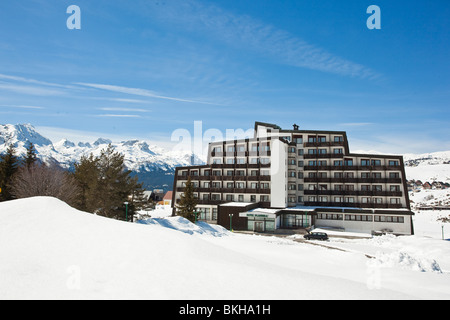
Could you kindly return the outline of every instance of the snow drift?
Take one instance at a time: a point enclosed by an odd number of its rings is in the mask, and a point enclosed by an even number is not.
[[[75,210],[56,198],[38,197],[0,203],[0,299],[280,299],[408,299],[413,298],[450,299],[450,279],[448,273],[424,272],[393,267],[384,269],[368,263],[370,259],[358,252],[345,252],[282,238],[234,234],[220,228],[213,232],[205,227],[190,225],[184,221],[166,219],[170,226],[157,220],[142,224],[117,221]],[[180,232],[181,228],[193,232]]]

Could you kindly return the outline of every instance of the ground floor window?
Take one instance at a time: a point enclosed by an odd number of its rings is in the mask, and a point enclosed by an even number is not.
[[[400,216],[383,216],[375,215],[375,222],[385,222],[400,223],[404,223],[404,217]]]
[[[371,215],[360,215],[346,214],[345,216],[345,220],[348,221],[365,221],[369,222],[373,221],[373,219]]]
[[[283,228],[300,228],[309,227],[310,225],[309,220],[310,222],[310,216],[302,213],[303,214],[283,214],[282,217],[282,224]]]
[[[270,231],[274,231],[275,229],[275,219],[273,219],[254,217],[256,218],[250,219],[249,217],[248,222],[248,230],[250,231],[263,232]]]

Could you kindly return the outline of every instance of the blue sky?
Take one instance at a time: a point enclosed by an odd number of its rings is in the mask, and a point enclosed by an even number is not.
[[[166,143],[174,130],[181,128],[193,131],[195,121],[202,121],[204,129],[249,129],[258,121],[271,122],[290,129],[294,122],[304,129],[343,130],[348,132],[351,150],[372,150],[389,153],[417,153],[450,150],[450,62],[450,4],[448,0],[418,1],[350,0],[346,1],[192,0],[95,0],[20,0],[0,3],[0,123],[31,123],[52,139],[67,137],[77,141],[95,139],[100,135],[115,140],[134,138],[145,139]],[[381,30],[369,30],[366,25],[368,5],[377,4],[381,10]],[[68,30],[66,8],[77,4],[81,10],[81,30]]]

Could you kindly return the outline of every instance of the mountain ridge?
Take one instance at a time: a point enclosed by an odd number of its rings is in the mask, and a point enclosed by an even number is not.
[[[26,148],[31,141],[35,147],[38,159],[43,162],[49,164],[57,164],[63,168],[69,170],[74,170],[74,164],[78,162],[82,156],[88,156],[92,153],[95,157],[99,155],[110,143],[116,151],[124,155],[124,163],[127,169],[137,175],[147,188],[162,188],[167,190],[171,190],[173,182],[173,175],[176,167],[181,166],[187,166],[196,163],[203,163],[198,157],[193,157],[192,154],[172,151],[168,151],[156,145],[149,145],[149,142],[136,139],[118,142],[113,142],[112,140],[104,138],[98,138],[94,143],[84,142],[75,143],[67,139],[63,139],[55,143],[38,133],[32,124],[0,125],[0,154],[5,152],[10,143],[15,147],[18,156],[23,157],[26,153]],[[158,183],[151,183],[153,179]]]

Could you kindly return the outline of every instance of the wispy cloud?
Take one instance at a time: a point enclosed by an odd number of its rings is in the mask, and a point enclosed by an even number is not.
[[[78,82],[77,85],[79,85],[98,89],[115,92],[146,97],[176,101],[181,102],[195,103],[208,104],[215,104],[213,103],[197,100],[193,100],[173,97],[165,96],[159,94],[153,91],[147,90],[148,89],[134,88],[126,87],[113,85],[103,84],[86,83]]]
[[[101,115],[96,115],[96,117],[119,118],[141,118],[141,116],[139,115],[121,114],[99,114]]]
[[[99,108],[99,110],[106,111],[111,111],[128,112],[150,112],[149,110],[137,108],[127,108],[106,107],[102,108]]]
[[[38,106],[19,105],[0,105],[0,107],[8,108],[23,109],[31,109],[38,110],[45,109],[44,107]]]
[[[321,47],[306,41],[300,37],[291,33],[260,21],[247,15],[236,15],[217,6],[193,0],[185,0],[179,1],[175,0],[161,4],[152,2],[146,4],[147,10],[151,11],[166,22],[182,25],[188,30],[205,34],[211,34],[219,41],[224,41],[229,44],[237,46],[242,50],[252,50],[263,56],[270,57],[278,63],[347,76],[372,79],[379,78],[380,74],[363,65],[338,56]]]

